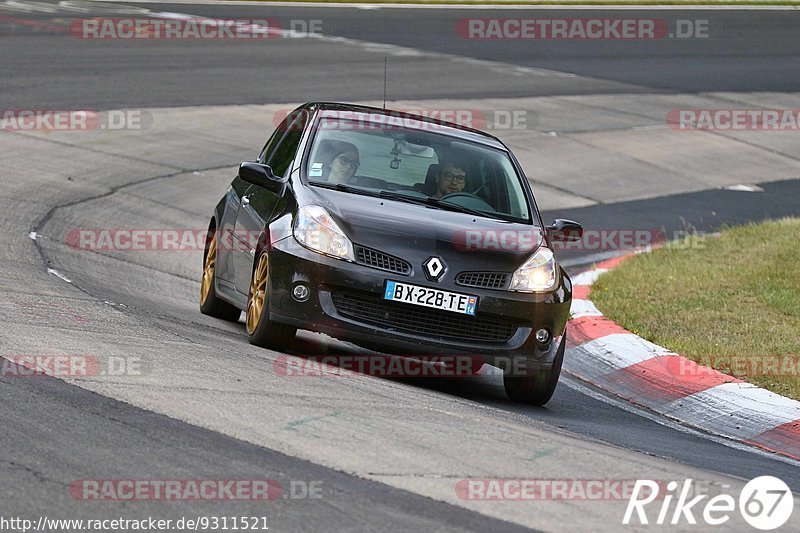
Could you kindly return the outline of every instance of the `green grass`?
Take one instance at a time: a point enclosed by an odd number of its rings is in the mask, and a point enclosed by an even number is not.
[[[800,218],[790,218],[722,230],[721,237],[680,242],[628,259],[615,269],[601,276],[592,288],[591,298],[604,314],[630,331],[684,356],[781,394],[800,400],[800,245]],[[780,368],[765,371],[763,365],[779,361]],[[727,365],[724,359],[733,355],[741,365]]]

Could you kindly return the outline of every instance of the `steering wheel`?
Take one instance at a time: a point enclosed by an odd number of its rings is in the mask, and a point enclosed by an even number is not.
[[[488,210],[492,212],[495,211],[494,207],[481,197],[469,192],[463,191],[450,193],[443,196],[438,200],[443,201],[447,201],[465,207],[484,211]]]

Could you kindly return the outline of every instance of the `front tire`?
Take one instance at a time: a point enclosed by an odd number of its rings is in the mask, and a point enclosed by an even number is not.
[[[200,301],[200,313],[210,316],[232,322],[238,322],[241,315],[241,310],[230,304],[218,298],[215,287],[215,281],[218,241],[217,236],[217,232],[213,231],[211,238],[206,246],[204,257],[203,275],[201,280]]]
[[[246,313],[246,327],[250,343],[263,347],[282,351],[292,346],[297,328],[269,320],[269,255],[265,249],[258,257],[251,281]]]
[[[566,344],[566,329],[551,368],[547,370],[530,370],[530,375],[518,376],[504,374],[504,388],[508,397],[513,401],[532,405],[543,406],[550,400],[557,386],[563,361]]]

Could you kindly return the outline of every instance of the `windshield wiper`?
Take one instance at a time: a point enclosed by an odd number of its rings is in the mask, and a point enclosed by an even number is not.
[[[376,191],[362,188],[341,183],[318,182],[314,181],[310,181],[309,183],[315,186],[347,192],[348,192],[370,196],[377,197],[380,195]]]
[[[468,208],[460,205],[441,200],[428,196],[413,196],[391,191],[381,190],[379,196],[385,197],[418,204],[431,206],[439,208],[483,217],[494,218],[490,213]]]

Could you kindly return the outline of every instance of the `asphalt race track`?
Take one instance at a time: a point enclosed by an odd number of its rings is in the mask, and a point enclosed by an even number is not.
[[[531,42],[462,39],[453,29],[457,20],[498,16],[496,10],[454,9],[349,9],[337,7],[277,7],[253,5],[201,5],[146,3],[129,5],[152,12],[174,12],[219,18],[276,20],[282,29],[293,29],[291,21],[322,21],[324,36],[374,43],[344,57],[336,47],[302,38],[253,43],[187,42],[85,42],[65,36],[48,35],[44,41],[34,27],[17,26],[13,39],[4,40],[3,72],[13,68],[13,79],[3,76],[2,106],[63,105],[90,108],[291,102],[319,99],[321,91],[328,100],[373,100],[382,98],[384,55],[390,55],[389,92],[390,99],[518,97],[552,95],[734,91],[795,91],[799,64],[796,36],[798,14],[792,11],[634,11],[638,16],[663,19],[673,26],[675,20],[708,20],[709,39],[628,41],[621,50],[618,41],[561,43],[554,39]],[[33,20],[90,16],[113,17],[137,16],[129,10],[109,3],[83,12],[62,7],[51,14],[38,9],[3,9],[5,15]],[[472,62],[449,61],[443,66],[436,63],[437,54],[490,62],[507,73],[501,80],[477,76]],[[532,78],[512,73],[514,66],[579,75],[575,77],[536,75]],[[626,11],[580,10],[582,18],[624,16]],[[569,15],[572,11],[535,10],[540,18]],[[530,17],[531,11],[505,10],[505,18]],[[299,30],[309,25],[294,24]]]
[[[0,358],[24,355],[90,356],[104,369],[124,361],[129,371],[66,378],[0,375],[0,518],[136,518],[261,517],[272,531],[620,530],[627,500],[480,501],[462,498],[458,481],[494,478],[578,480],[695,480],[710,493],[737,494],[746,481],[763,474],[779,477],[800,495],[799,463],[687,429],[594,389],[570,375],[569,349],[559,388],[546,408],[532,408],[508,402],[496,372],[469,379],[385,379],[370,377],[292,377],[281,370],[288,356],[361,353],[356,347],[305,331],[290,355],[257,348],[246,342],[243,321],[232,325],[199,314],[198,303],[202,250],[82,250],[70,239],[75,230],[110,228],[205,230],[212,208],[225,191],[239,162],[254,158],[280,117],[300,102],[312,100],[382,103],[384,58],[388,58],[388,106],[412,110],[465,112],[513,148],[528,173],[545,219],[572,218],[595,230],[654,230],[672,236],[684,231],[714,232],[724,225],[800,214],[800,145],[797,131],[681,132],[667,127],[666,116],[673,109],[800,109],[800,13],[793,10],[600,10],[381,8],[271,5],[0,0],[0,109],[120,111],[135,114],[138,125],[82,131],[0,130]],[[586,41],[463,40],[454,29],[460,19],[656,17],[672,28],[677,20],[708,21],[708,38]],[[73,19],[141,17],[146,16],[276,20],[283,31],[273,40],[81,40],[68,32]],[[276,480],[283,492],[274,501],[86,501],[69,489],[81,480]],[[571,274],[621,250],[600,247],[558,254]],[[752,531],[738,515],[725,528]],[[286,32],[319,23],[321,33]],[[797,509],[785,530],[800,529]],[[714,529],[682,523],[669,529]],[[502,120],[509,115],[526,118],[510,125]]]

